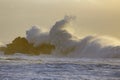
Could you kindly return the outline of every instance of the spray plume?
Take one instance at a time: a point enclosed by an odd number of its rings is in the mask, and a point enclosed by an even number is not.
[[[31,29],[26,31],[26,38],[25,38],[27,42],[26,42],[28,46],[28,49],[30,44],[32,47],[32,49],[30,48],[29,50],[33,50],[32,53],[35,53],[35,51],[40,54],[49,53],[54,56],[59,57],[81,57],[98,58],[108,58],[112,57],[117,58],[115,57],[120,57],[120,41],[114,38],[106,36],[102,36],[94,35],[96,36],[90,35],[85,37],[81,39],[76,38],[74,38],[78,36],[76,36],[69,31],[70,28],[74,28],[75,27],[71,26],[71,22],[74,21],[75,17],[67,16],[65,16],[64,19],[61,20],[56,22],[53,26],[50,31],[46,33],[41,31],[39,27],[35,26],[34,25]],[[17,44],[16,44],[13,42],[15,45],[17,49]]]

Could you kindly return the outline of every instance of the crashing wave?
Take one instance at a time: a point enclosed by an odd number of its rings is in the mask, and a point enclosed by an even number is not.
[[[34,54],[37,48],[38,51],[37,55],[38,54],[50,53],[50,55],[52,55],[58,57],[81,57],[98,58],[111,58],[111,57],[115,58],[119,58],[120,56],[120,41],[114,38],[106,36],[92,35],[87,36],[83,38],[79,39],[76,35],[72,34],[71,30],[70,29],[75,27],[72,27],[71,24],[73,23],[71,23],[75,18],[76,17],[65,16],[64,19],[61,20],[56,22],[51,29],[50,32],[42,32],[39,27],[35,26],[34,26],[29,30],[26,31],[26,38],[23,38],[27,40],[23,40],[26,42],[21,43],[20,48],[23,46],[26,46],[22,43],[27,43],[27,49],[24,50],[28,50],[32,53]],[[18,46],[18,44],[16,40],[17,45],[14,42],[10,44],[12,45],[14,44],[14,50],[17,50]],[[21,50],[21,52],[17,51],[14,52],[21,53],[23,49],[19,49]],[[13,48],[10,47],[10,49],[13,49]],[[31,44],[32,49],[30,47]],[[26,51],[25,51],[26,53],[28,52]],[[32,51],[29,50],[34,50]],[[23,39],[22,37],[21,39]],[[7,47],[8,49],[8,46]]]

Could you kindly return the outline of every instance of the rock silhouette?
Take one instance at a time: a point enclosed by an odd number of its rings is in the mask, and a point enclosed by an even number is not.
[[[21,53],[29,55],[34,55],[47,54],[51,54],[52,50],[55,49],[55,46],[48,43],[43,43],[37,46],[35,46],[31,43],[28,42],[26,38],[22,37],[18,37],[12,41],[13,42],[9,44],[8,43],[6,47],[0,47],[0,50],[4,52],[4,54],[9,55],[11,55],[17,53]]]

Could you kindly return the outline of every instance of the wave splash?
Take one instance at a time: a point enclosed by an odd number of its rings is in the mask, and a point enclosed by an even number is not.
[[[26,37],[25,39],[27,40],[28,44],[27,45],[30,44],[32,45],[33,49],[38,50],[38,53],[43,54],[44,54],[44,51],[48,50],[48,52],[51,54],[48,54],[53,56],[60,57],[81,57],[98,58],[119,58],[120,56],[120,41],[114,38],[106,36],[90,35],[80,39],[75,36],[70,29],[74,28],[75,27],[71,26],[73,20],[74,22],[75,17],[67,16],[65,16],[64,19],[61,20],[56,22],[53,26],[49,32],[42,32],[42,31],[39,27],[35,26],[34,26],[29,30],[26,31]],[[16,48],[19,45],[15,44]],[[21,53],[19,50],[17,53]],[[42,46],[42,47],[39,46],[43,45]],[[4,52],[6,50],[5,48]],[[31,49],[27,49],[30,50],[32,50]],[[49,50],[47,49],[51,49]]]

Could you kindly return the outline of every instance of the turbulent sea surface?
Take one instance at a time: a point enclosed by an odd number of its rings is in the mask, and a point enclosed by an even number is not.
[[[120,80],[120,60],[118,59],[90,59],[82,58],[78,59],[74,58],[42,58],[36,59],[37,57],[34,59],[28,58],[20,59],[22,58],[14,58],[2,57],[4,58],[0,58],[0,80]]]
[[[56,22],[48,32],[44,32],[39,28],[41,27],[33,26],[30,30],[26,31],[26,36],[27,37],[23,38],[18,37],[16,40],[11,43],[6,45],[6,47],[2,47],[1,49],[2,53],[0,55],[0,80],[120,80],[120,42],[118,39],[109,37],[108,36],[90,35],[84,37],[78,38],[81,36],[76,36],[73,31],[74,27],[71,22],[72,21],[74,20],[74,17],[69,16],[65,16],[62,20]],[[23,55],[26,54],[30,54],[35,52],[40,53],[40,56],[33,56]],[[14,54],[10,56],[8,56],[4,55],[3,53],[8,54]],[[41,53],[49,53],[52,55],[46,55]],[[40,46],[40,48],[33,48],[37,46]],[[28,45],[32,44],[33,44],[32,47]],[[47,44],[48,45],[43,45],[43,44]],[[26,53],[21,53],[21,52],[25,52]],[[68,58],[63,58],[66,57]]]

